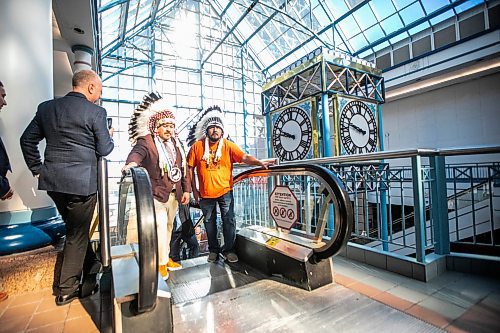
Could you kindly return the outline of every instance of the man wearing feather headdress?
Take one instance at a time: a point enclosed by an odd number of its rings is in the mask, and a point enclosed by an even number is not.
[[[261,161],[250,155],[245,153],[234,143],[227,139],[228,135],[224,128],[224,117],[221,110],[217,105],[207,109],[196,124],[192,127],[188,137],[189,143],[193,143],[188,155],[187,162],[191,172],[192,179],[194,179],[194,172],[196,168],[199,190],[193,185],[193,192],[195,200],[199,200],[200,207],[205,217],[204,223],[207,234],[209,249],[208,262],[216,262],[221,251],[217,236],[216,213],[216,205],[219,205],[223,227],[224,247],[222,253],[227,261],[233,263],[239,261],[234,249],[236,234],[236,226],[234,214],[234,201],[232,189],[233,183],[232,175],[233,163],[242,163],[260,166],[266,168],[271,162]]]
[[[150,178],[154,200],[157,228],[158,241],[159,271],[164,279],[168,279],[168,270],[180,269],[181,265],[169,258],[170,244],[175,216],[177,211],[179,202],[184,205],[189,203],[191,184],[186,162],[185,151],[177,135],[174,114],[160,101],[161,97],[157,94],[152,93],[147,95],[132,116],[129,128],[130,139],[134,146],[126,159],[126,164],[122,169],[122,173],[132,167],[144,167],[147,171]]]

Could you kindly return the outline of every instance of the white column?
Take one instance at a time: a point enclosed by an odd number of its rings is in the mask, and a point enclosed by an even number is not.
[[[20,149],[19,140],[22,133],[34,115],[40,102],[53,98],[53,59],[52,36],[52,0],[0,0],[0,7],[0,79],[5,85],[7,105],[0,112],[0,134],[8,152],[13,172],[7,175],[15,194],[11,200],[5,201],[0,201],[0,225],[19,223],[28,216],[27,222],[44,218],[44,212],[50,211],[53,204],[45,192],[37,190],[37,181],[26,166]]]
[[[82,70],[91,70],[92,68],[92,57],[94,52],[92,48],[82,45],[74,45],[71,49],[74,54],[74,73],[75,73]]]

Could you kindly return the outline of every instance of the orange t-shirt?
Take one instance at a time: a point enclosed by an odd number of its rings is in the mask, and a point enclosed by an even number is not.
[[[245,153],[234,143],[228,140],[223,139],[222,155],[220,161],[213,163],[214,156],[218,146],[216,142],[213,144],[209,143],[210,154],[211,158],[209,163],[202,159],[204,153],[205,139],[200,139],[190,149],[187,159],[187,163],[189,167],[196,167],[197,176],[199,184],[199,190],[201,198],[217,198],[232,190],[233,180],[232,174],[233,168],[233,163],[240,163]]]

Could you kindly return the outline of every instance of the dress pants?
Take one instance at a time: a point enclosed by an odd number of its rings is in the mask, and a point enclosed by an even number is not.
[[[57,208],[65,223],[66,233],[66,238],[63,253],[63,261],[59,279],[56,283],[59,295],[67,295],[72,293],[78,288],[82,278],[83,271],[83,279],[97,261],[96,255],[91,247],[89,235],[90,227],[96,203],[97,197],[96,193],[86,196],[47,191],[48,195],[52,198]]]
[[[174,191],[169,196],[167,202],[163,203],[154,198],[154,202],[156,219],[158,246],[158,261],[159,265],[165,265],[169,262],[170,246],[170,242],[172,235],[175,216],[178,208],[178,202]]]

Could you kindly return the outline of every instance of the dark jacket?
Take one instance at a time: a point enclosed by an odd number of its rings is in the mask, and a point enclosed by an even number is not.
[[[81,195],[89,195],[97,192],[97,157],[108,155],[114,149],[114,144],[107,127],[106,110],[88,101],[82,93],[71,92],[64,97],[44,102],[39,105],[35,116],[23,133],[20,142],[25,161],[33,175],[39,175],[39,189],[63,193]],[[44,139],[47,140],[43,162],[38,149],[38,143]]]
[[[191,186],[189,172],[183,173],[183,176],[180,181],[173,183],[165,172],[162,178],[159,163],[159,156],[152,135],[147,135],[138,138],[137,142],[127,157],[126,164],[133,162],[147,170],[150,178],[154,197],[161,202],[167,202],[169,195],[175,187],[177,201],[181,202],[183,192],[191,192]],[[179,150],[176,146],[176,160],[175,165],[183,171],[181,155]]]
[[[1,138],[0,139],[0,198],[4,196],[9,191],[10,187],[10,185],[6,175],[8,171],[12,171],[11,168],[8,156],[4,145]]]

